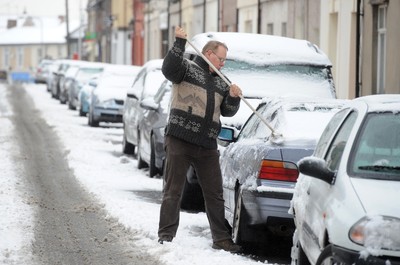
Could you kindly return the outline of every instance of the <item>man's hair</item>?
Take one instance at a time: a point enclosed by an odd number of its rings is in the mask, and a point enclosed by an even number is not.
[[[228,48],[226,44],[222,42],[214,40],[210,40],[212,41],[207,42],[205,46],[203,47],[202,52],[204,54],[209,50],[216,52],[219,46],[223,46],[228,52]]]

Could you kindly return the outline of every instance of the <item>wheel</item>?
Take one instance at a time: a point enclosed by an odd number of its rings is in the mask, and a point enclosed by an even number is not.
[[[232,229],[232,239],[236,244],[241,245],[242,243],[242,238],[243,216],[242,211],[243,207],[242,196],[242,190],[240,186],[239,185],[236,192],[234,217]]]
[[[69,100],[68,103],[68,108],[71,110],[76,110],[76,107],[72,104],[72,100]],[[86,115],[82,115],[80,110],[80,116],[84,116]]]
[[[338,264],[338,265],[342,264],[346,264],[335,259],[332,250],[332,245],[330,244],[324,248],[317,260],[316,265],[327,265]]]
[[[302,247],[298,237],[298,232],[296,229],[293,236],[293,244],[291,252],[291,256],[292,262],[291,260],[291,265],[310,265],[310,263]]]
[[[138,140],[137,156],[138,163],[137,165],[138,169],[146,168],[148,166],[146,162],[142,159],[140,149],[140,136]]]
[[[122,150],[124,154],[128,154],[133,155],[135,150],[135,146],[129,142],[128,141],[126,137],[125,128],[124,131],[122,145]]]
[[[153,135],[151,137],[151,149],[150,160],[149,171],[150,177],[153,177],[160,173],[160,170],[156,167],[155,148],[155,139]]]
[[[99,121],[95,120],[94,115],[92,111],[90,111],[89,114],[88,122],[89,126],[94,127],[98,127],[99,125]]]
[[[79,116],[83,117],[86,116],[86,113],[81,110],[83,109],[79,109]]]

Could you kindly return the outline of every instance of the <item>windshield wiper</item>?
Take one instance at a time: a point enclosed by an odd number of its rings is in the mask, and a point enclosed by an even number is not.
[[[365,166],[362,166],[358,167],[359,169],[364,170],[381,171],[386,171],[384,172],[391,171],[400,171],[400,167],[398,166],[392,166],[374,165],[369,165]]]

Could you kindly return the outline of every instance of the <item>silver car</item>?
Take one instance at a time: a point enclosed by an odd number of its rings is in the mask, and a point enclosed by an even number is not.
[[[302,158],[312,153],[320,136],[326,125],[334,114],[342,107],[344,101],[333,99],[289,97],[276,97],[274,98],[265,98],[257,110],[275,131],[275,137],[268,127],[257,115],[253,114],[244,125],[238,137],[234,137],[236,128],[224,127],[219,137],[220,143],[228,146],[220,149],[221,157],[220,156],[225,204],[225,217],[232,228],[233,238],[236,243],[244,245],[250,242],[264,241],[269,233],[285,236],[291,236],[294,229],[293,218],[288,212],[295,184],[299,173],[296,163]]]

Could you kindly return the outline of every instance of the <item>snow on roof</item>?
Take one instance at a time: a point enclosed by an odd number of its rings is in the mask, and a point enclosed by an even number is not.
[[[12,45],[35,44],[61,44],[66,43],[66,23],[61,21],[58,17],[31,17],[27,16],[21,17],[13,16],[0,18],[0,45]],[[16,20],[16,26],[9,29],[6,28],[8,19],[12,19]],[[70,21],[70,31],[71,31],[79,26],[79,21]],[[24,26],[24,24],[28,24],[31,26]],[[28,19],[30,23],[26,23]]]
[[[261,34],[230,32],[208,32],[195,35],[191,41],[196,47],[197,49],[201,50],[206,43],[211,40],[217,40],[225,43],[228,47],[227,57],[230,59],[234,59],[242,61],[246,61],[261,65],[279,63],[313,64],[322,65],[332,65],[326,54],[315,45],[305,40]],[[196,54],[196,51],[189,45],[186,50],[189,53]]]
[[[363,101],[364,102],[368,105],[369,109],[369,111],[389,111],[400,112],[400,95],[398,94],[381,94],[377,95],[373,95],[365,96],[354,99],[355,102]]]

